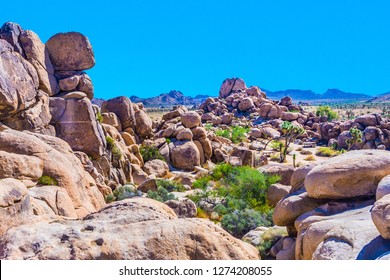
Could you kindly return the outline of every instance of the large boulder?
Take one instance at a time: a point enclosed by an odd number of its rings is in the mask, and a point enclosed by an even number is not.
[[[183,260],[196,259],[238,259],[243,260],[258,259],[258,251],[251,245],[235,238],[213,223],[200,219],[178,219],[175,213],[167,206],[162,203],[145,198],[136,198],[113,203],[81,220],[61,220],[56,222],[44,221],[33,224],[24,225],[10,229],[0,240],[1,248],[0,259],[60,259],[65,260],[76,259],[115,259],[128,260],[163,259],[168,260],[179,259]],[[39,251],[35,248],[34,244],[39,244]]]
[[[182,200],[169,200],[164,203],[169,206],[172,210],[173,209],[176,214],[179,218],[191,218],[196,217],[197,213],[197,207],[195,203],[191,200],[189,199],[186,199]]]
[[[93,109],[91,101],[87,98],[78,99],[70,98],[72,99],[52,98],[51,97],[50,104],[52,111],[59,110],[58,106],[62,107],[63,112],[60,114],[53,113],[52,123],[56,129],[57,137],[58,137],[64,140],[76,151],[81,151],[96,159],[103,155],[106,142],[101,126],[96,119],[95,113]]]
[[[246,88],[245,82],[240,78],[227,78],[229,79],[225,79],[222,84],[219,92],[219,96],[222,98],[226,98],[228,96],[233,92],[241,90],[245,90]]]
[[[291,188],[291,186],[288,186],[276,183],[277,184],[273,184],[268,188],[267,193],[267,201],[269,206],[274,207],[276,206],[278,202],[286,196],[290,192]]]
[[[371,211],[371,216],[374,223],[376,227],[380,233],[382,237],[386,239],[390,239],[390,194],[387,194],[375,202],[374,206]]]
[[[275,175],[280,176],[281,179],[280,179],[278,183],[286,185],[290,185],[291,178],[293,173],[294,173],[294,169],[293,167],[278,163],[273,163],[260,167],[258,170],[263,173],[267,175]]]
[[[195,143],[191,141],[176,141],[169,144],[170,152],[170,157],[172,165],[176,168],[184,170],[193,171],[195,168],[195,166],[200,166],[200,153]]]
[[[148,137],[152,132],[152,127],[153,123],[150,117],[142,110],[137,110],[139,111],[135,112],[135,121],[136,125],[135,127],[136,133],[139,137],[144,138]]]
[[[291,177],[290,183],[291,187],[291,192],[294,192],[304,188],[304,182],[307,175],[317,164],[318,163],[311,163],[299,167],[295,169]]]
[[[363,126],[363,127],[374,126],[379,124],[381,122],[378,122],[378,116],[375,114],[366,114],[368,115],[364,115],[356,117],[355,121],[354,122]]]
[[[87,37],[80,33],[76,32],[69,32],[67,33],[59,33],[53,36],[47,41],[46,46],[48,50],[51,60],[54,66],[55,70],[70,71],[84,70],[92,68],[95,64],[95,60],[93,51],[90,43]]]
[[[381,179],[390,173],[390,152],[378,150],[362,150],[358,151],[352,151],[333,158],[318,165],[309,172],[305,179],[305,186],[308,193],[311,197],[318,198],[347,198],[361,196],[375,196],[377,187]]]
[[[5,152],[0,149],[0,178],[13,178],[21,180],[32,180],[36,181],[42,176],[43,172],[43,162],[37,157],[11,153]]]
[[[25,60],[17,53],[13,51],[11,45],[4,40],[0,39],[0,122],[16,113],[26,109],[33,105],[36,101],[36,98],[39,82],[37,73],[35,69],[29,62]]]
[[[3,24],[3,25],[0,29],[0,39],[2,39],[8,42],[11,46],[14,51],[19,53],[21,56],[25,57],[25,55],[19,39],[20,35],[23,31],[23,30],[19,24],[11,22],[7,22]]]
[[[155,176],[160,178],[166,176],[169,171],[169,167],[167,163],[165,161],[157,159],[155,159],[146,162],[143,167],[143,170],[149,175],[155,175]]]
[[[373,200],[365,201],[331,202],[303,215],[297,219],[295,225],[298,230],[298,234],[296,242],[296,259],[301,260],[313,259],[326,260],[350,260],[354,259],[371,260],[379,258],[386,252],[390,251],[390,242],[383,239],[379,234],[370,217]]]
[[[56,181],[59,186],[66,190],[72,202],[72,206],[75,210],[79,218],[89,213],[96,211],[102,207],[105,203],[102,195],[98,190],[95,182],[84,169],[79,159],[73,154],[72,150],[68,144],[59,138],[28,132],[21,132],[0,126],[0,149],[5,152],[9,153],[34,157],[39,158],[43,163],[43,175],[48,176]]]
[[[191,128],[197,127],[200,124],[201,120],[201,118],[199,114],[197,112],[193,111],[188,111],[190,112],[186,112],[181,115],[181,121],[184,127],[192,129]]]
[[[116,114],[121,122],[123,130],[130,127],[130,128],[134,128],[135,124],[135,117],[133,107],[131,102],[129,98],[127,97],[121,96],[119,97],[113,98],[108,100],[104,102],[103,103],[101,107],[102,112],[105,113],[112,112]]]
[[[379,182],[376,193],[376,200],[378,200],[385,196],[386,195],[390,194],[390,175],[387,175]]]
[[[43,43],[42,43],[37,34],[29,30],[21,32],[19,38],[27,59],[35,68],[37,72],[39,80],[39,88],[51,96],[56,95],[59,91],[59,86],[57,81],[54,75],[54,68],[50,59],[47,49]]]

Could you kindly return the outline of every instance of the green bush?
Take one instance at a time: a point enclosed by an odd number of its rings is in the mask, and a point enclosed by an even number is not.
[[[122,154],[123,155],[121,150],[115,145],[114,146],[112,149],[112,154],[115,158],[120,159],[122,158]]]
[[[169,191],[162,187],[158,187],[157,191],[153,191],[149,190],[147,194],[147,197],[161,202],[165,202],[165,201],[177,199],[173,194],[168,192]]]
[[[230,129],[232,130],[226,129],[219,129],[215,131],[215,134],[218,136],[223,137],[229,139],[234,143],[238,143],[243,142],[247,139],[246,133],[248,133],[250,129],[245,127],[235,126],[234,126]]]
[[[204,128],[208,131],[210,131],[212,129],[213,125],[210,123],[208,123],[204,125]]]
[[[56,179],[46,175],[45,175],[41,177],[40,177],[38,181],[38,184],[43,185],[58,186],[58,181]]]
[[[351,134],[352,138],[346,140],[346,144],[348,145],[348,150],[350,150],[354,144],[362,143],[362,139],[363,133],[358,128],[354,127],[353,127],[349,129],[349,133]]]
[[[270,144],[270,146],[273,150],[278,151],[282,150],[281,149],[282,146],[282,149],[284,145],[281,141],[275,140],[273,140]]]
[[[106,136],[107,147],[110,151],[111,150],[115,147],[115,140],[109,136]]]
[[[335,150],[331,147],[320,147],[319,149],[318,147],[316,154],[317,156],[328,157],[333,157],[339,155],[340,153],[339,151]]]
[[[103,121],[103,117],[101,113],[99,112],[97,112],[96,116],[96,120],[100,123],[104,122]]]
[[[248,232],[253,229],[259,226],[271,226],[271,223],[267,220],[266,216],[252,209],[247,209],[243,210],[236,210],[231,213],[224,215],[221,221],[221,226],[235,237],[240,238]]]
[[[105,198],[105,199],[107,203],[114,201],[119,201],[125,199],[134,197],[138,196],[142,196],[142,192],[136,189],[137,188],[133,185],[123,185],[125,186],[120,186],[115,189],[112,194],[107,195]]]
[[[145,145],[144,144],[140,146],[140,152],[145,162],[152,160],[157,159],[165,161],[165,159],[161,154],[158,148],[153,146]]]
[[[204,177],[198,178],[192,185],[193,188],[195,189],[199,189],[206,190],[206,189],[208,185],[208,184],[212,178],[210,177],[212,176],[206,176]]]
[[[334,120],[338,118],[338,116],[336,112],[332,110],[330,106],[319,106],[316,112],[316,115],[319,116],[325,116],[329,119],[327,120],[330,121]]]
[[[186,191],[186,190],[183,184],[174,181],[172,180],[160,179],[156,181],[157,185],[157,187],[161,187],[165,189],[169,192],[176,191],[178,192],[182,192]]]

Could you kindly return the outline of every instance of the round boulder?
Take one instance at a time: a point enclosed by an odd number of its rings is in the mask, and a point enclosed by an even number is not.
[[[188,111],[190,112],[186,112],[181,115],[181,121],[184,127],[189,128],[193,128],[199,125],[201,121],[201,117],[200,116],[197,112],[193,111]]]
[[[200,166],[200,153],[197,147],[194,142],[190,141],[177,141],[169,144],[170,150],[171,162],[174,167],[179,169],[191,171],[195,169],[195,166]]]

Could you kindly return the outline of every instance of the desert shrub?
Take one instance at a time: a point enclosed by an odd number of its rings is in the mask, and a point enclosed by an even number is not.
[[[270,161],[279,162],[280,160],[280,154],[278,153],[276,154],[271,155],[270,160]]]
[[[303,150],[303,147],[299,147],[295,149],[297,150],[295,151],[299,151],[299,152]]]
[[[208,123],[204,125],[204,128],[208,131],[210,131],[212,129],[213,125],[210,123]]]
[[[325,116],[327,117],[329,121],[331,121],[338,118],[338,116],[336,112],[332,110],[329,106],[319,106],[316,112],[316,115],[319,116]]]
[[[257,248],[258,249],[260,253],[261,259],[271,259],[269,255],[272,247],[284,236],[288,236],[286,229],[282,228],[270,228],[270,229],[263,233],[260,237],[261,241]]]
[[[172,180],[160,179],[156,181],[157,187],[161,187],[165,189],[169,192],[175,191],[182,192],[186,191],[186,190],[183,184],[174,181]]]
[[[210,176],[204,176],[206,177],[201,177],[196,180],[192,185],[192,187],[196,189],[200,189],[205,190],[207,188],[209,181],[213,178]]]
[[[308,150],[302,150],[301,149],[300,154],[305,155],[311,155],[314,154],[310,151]]]
[[[271,226],[271,224],[264,215],[258,212],[251,209],[247,209],[243,210],[236,210],[231,213],[224,215],[221,221],[221,226],[235,237],[240,238],[248,232],[253,229],[259,226]]]
[[[115,140],[109,136],[106,136],[106,140],[108,149],[112,150],[115,146]]]
[[[209,216],[202,208],[198,207],[197,208],[197,216],[195,217],[200,218],[209,218]]]
[[[335,150],[331,147],[320,147],[319,149],[318,147],[316,154],[317,156],[328,157],[333,157],[339,155],[340,153],[339,151]]]
[[[112,154],[115,158],[120,159],[121,159],[122,155],[123,157],[122,151],[118,148],[116,144],[115,144],[111,151],[112,151]]]
[[[101,113],[99,112],[97,112],[96,116],[96,120],[100,123],[104,122],[103,121],[103,117]]]
[[[250,129],[245,127],[238,126],[234,126],[230,129],[232,130],[226,129],[219,129],[215,131],[215,134],[218,136],[223,137],[229,139],[234,143],[239,143],[245,141],[247,137],[246,138],[246,133],[248,133]]]
[[[119,201],[125,199],[134,197],[138,196],[142,196],[142,192],[136,189],[137,188],[133,185],[123,185],[125,186],[120,186],[115,189],[112,194],[107,195],[105,198],[105,199],[107,203],[114,201]]]
[[[280,151],[283,147],[284,144],[280,141],[276,140],[273,140],[270,144],[270,146],[273,150],[278,151]]]
[[[280,162],[285,162],[286,160],[287,154],[289,150],[289,145],[293,142],[294,142],[296,138],[305,133],[305,131],[303,127],[295,125],[288,121],[284,121],[281,125],[280,127],[282,131],[282,136],[284,139],[284,144],[281,150],[280,155]]]
[[[349,129],[349,133],[351,134],[352,138],[346,140],[346,144],[348,145],[348,150],[350,150],[354,144],[362,143],[362,139],[363,133],[358,128],[354,127],[353,127]]]
[[[157,159],[165,161],[165,159],[161,154],[158,148],[153,146],[145,145],[141,145],[140,148],[140,152],[145,162],[152,160]]]
[[[58,186],[58,181],[56,179],[46,175],[41,176],[38,180],[38,184],[43,185]]]
[[[304,160],[309,161],[316,161],[316,159],[314,155],[308,155],[307,158],[306,156]]]
[[[174,195],[164,188],[162,187],[158,187],[157,191],[153,191],[149,190],[147,194],[147,197],[161,202],[165,202],[165,201],[177,199]]]

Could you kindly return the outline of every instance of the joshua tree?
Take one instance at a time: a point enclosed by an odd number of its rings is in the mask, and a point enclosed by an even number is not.
[[[351,128],[350,128],[349,132],[352,137],[351,139],[347,139],[346,142],[346,143],[348,146],[348,152],[354,144],[358,143],[362,143],[362,131],[355,127]]]
[[[302,127],[293,125],[290,121],[285,121],[281,124],[282,136],[284,139],[285,143],[280,154],[281,156],[281,162],[285,162],[286,161],[286,157],[289,146],[295,139],[304,133],[305,133],[305,131]]]

